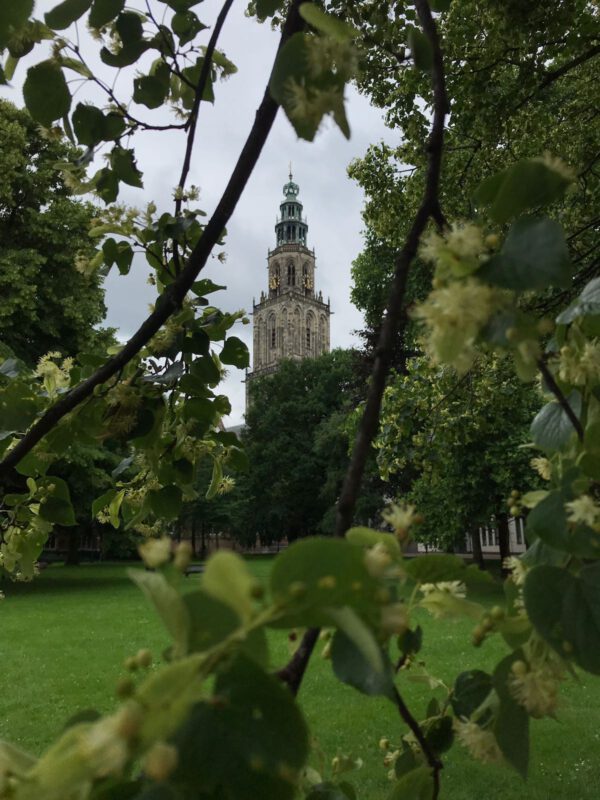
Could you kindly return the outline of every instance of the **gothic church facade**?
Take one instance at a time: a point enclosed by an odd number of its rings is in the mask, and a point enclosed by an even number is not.
[[[302,359],[317,356],[330,351],[330,304],[324,302],[322,293],[315,290],[315,272],[316,264],[315,251],[307,247],[308,223],[302,215],[303,205],[298,199],[299,187],[293,180],[290,172],[290,181],[283,187],[284,199],[280,205],[280,214],[275,224],[276,247],[268,252],[267,262],[268,274],[268,290],[261,292],[260,301],[253,304],[253,369],[247,376],[247,388],[255,378],[274,372],[283,359]]]

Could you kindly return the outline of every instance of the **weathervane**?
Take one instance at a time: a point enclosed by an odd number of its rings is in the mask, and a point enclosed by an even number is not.
[[[290,160],[289,165],[289,178],[290,182],[291,182],[293,178],[292,167],[292,163]]]

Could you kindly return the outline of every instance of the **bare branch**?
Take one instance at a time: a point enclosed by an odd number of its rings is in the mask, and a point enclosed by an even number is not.
[[[13,467],[66,415],[93,394],[94,389],[119,372],[151,339],[171,315],[180,308],[184,299],[206,262],[214,246],[221,236],[235,208],[260,155],[276,116],[279,106],[272,98],[267,85],[262,101],[257,111],[253,125],[223,194],[201,237],[184,268],[174,282],[168,286],[157,302],[155,309],[125,345],[120,352],[105,362],[94,374],[67,393],[44,413],[0,463],[0,479],[5,478]],[[301,0],[293,0],[281,36],[278,51],[293,34],[303,29],[304,25],[298,11]]]
[[[178,216],[181,212],[182,199],[181,195],[189,172],[194,144],[195,134],[200,105],[202,100],[210,72],[214,50],[220,33],[234,0],[226,0],[220,12],[206,50],[202,67],[195,92],[194,103],[189,117],[186,123],[186,128],[188,132],[186,150],[181,174],[178,185],[179,192],[176,200],[175,215]]]

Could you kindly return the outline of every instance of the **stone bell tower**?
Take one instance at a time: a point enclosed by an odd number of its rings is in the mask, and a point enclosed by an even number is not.
[[[267,262],[268,276],[268,291],[262,291],[258,303],[253,302],[253,371],[247,374],[247,388],[254,378],[274,372],[283,359],[303,359],[330,352],[330,304],[323,301],[322,292],[315,292],[315,272],[316,266],[315,251],[307,247],[308,222],[302,215],[303,205],[298,199],[299,187],[293,180],[290,168],[289,182],[283,188],[284,198],[280,205],[280,213],[275,223],[276,247],[268,252]]]

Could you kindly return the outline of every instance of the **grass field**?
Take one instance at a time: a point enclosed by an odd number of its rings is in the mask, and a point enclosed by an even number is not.
[[[106,712],[113,704],[112,696],[125,657],[146,646],[159,654],[168,640],[140,592],[130,582],[122,565],[92,565],[73,568],[50,567],[31,585],[6,585],[7,597],[0,606],[1,633],[0,646],[3,691],[0,695],[0,737],[38,754],[60,730],[66,719],[80,709],[93,707]],[[531,776],[527,784],[506,767],[484,767],[472,761],[458,745],[451,750],[442,776],[442,797],[448,800],[550,800],[596,800],[600,794],[600,681],[584,674],[578,683],[571,681],[563,693],[558,721],[544,720],[533,723]],[[314,764],[328,763],[338,750],[362,758],[365,766],[351,776],[362,800],[384,800],[390,788],[377,744],[382,735],[396,742],[404,730],[394,708],[384,700],[366,698],[334,680],[329,662],[315,656],[299,697],[314,734]],[[469,645],[471,623],[438,622],[422,616],[427,664],[430,673],[448,681],[465,668],[490,668],[504,651],[500,641],[490,641],[477,651]],[[402,679],[398,685],[418,717],[424,711],[427,695],[421,686]],[[273,661],[276,666],[287,661],[288,643],[285,634],[275,633],[271,639]],[[270,563],[255,560],[250,564],[257,575],[266,575]],[[198,576],[189,577],[190,588],[199,582]],[[481,601],[494,602],[493,592]]]

